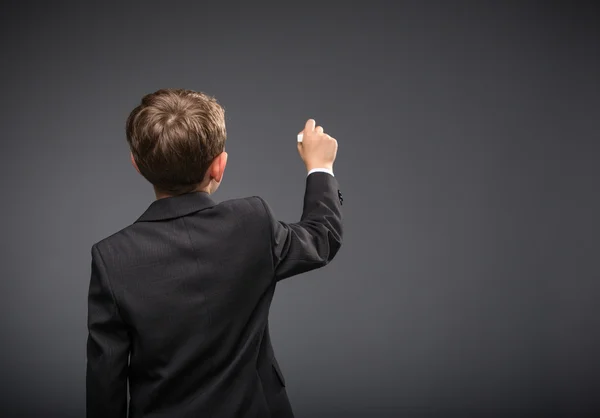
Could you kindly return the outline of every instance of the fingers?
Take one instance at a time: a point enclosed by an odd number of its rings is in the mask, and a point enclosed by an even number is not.
[[[316,126],[315,128],[316,122],[314,119],[308,119],[305,125],[305,126],[304,130],[298,133],[298,142],[301,143],[303,138],[304,133],[309,133],[314,132],[318,134],[324,134],[324,130],[322,126]],[[329,139],[334,139],[329,136],[330,135],[325,134],[325,136]]]
[[[315,129],[315,125],[316,123],[314,119],[308,119],[305,125],[305,127],[304,131],[307,132],[311,132]]]

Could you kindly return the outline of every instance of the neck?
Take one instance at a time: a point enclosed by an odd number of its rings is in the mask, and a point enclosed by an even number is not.
[[[187,193],[200,192],[205,192],[209,194],[211,194],[213,191],[210,185],[202,184],[199,184],[195,189]],[[171,197],[176,196],[159,190],[155,187],[154,188],[155,193],[157,201],[158,200],[164,198]]]

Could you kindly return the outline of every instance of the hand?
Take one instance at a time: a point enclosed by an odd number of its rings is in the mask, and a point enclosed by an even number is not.
[[[338,146],[337,140],[323,132],[323,128],[320,126],[315,127],[316,123],[314,119],[309,119],[306,123],[304,129],[301,133],[303,135],[302,142],[297,142],[298,151],[305,164],[308,171],[314,168],[325,168],[333,170],[333,164],[336,158]]]

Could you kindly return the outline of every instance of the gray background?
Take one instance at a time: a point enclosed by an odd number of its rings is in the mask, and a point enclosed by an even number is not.
[[[124,131],[125,118],[143,95],[163,87],[182,87],[214,94],[227,110],[229,164],[217,200],[258,194],[267,200],[281,220],[296,221],[301,213],[305,171],[296,151],[296,134],[311,116],[340,142],[335,171],[344,196],[345,242],[337,258],[326,268],[283,281],[277,289],[270,316],[275,349],[287,380],[290,398],[298,417],[590,416],[600,413],[600,363],[599,158],[600,72],[598,11],[592,2],[369,2],[328,5],[300,1],[269,4],[215,1],[153,5],[149,2],[105,5],[30,2],[6,4],[1,18],[2,74],[0,179],[2,200],[0,409],[3,417],[80,417],[84,415],[86,315],[92,244],[133,222],[153,200],[152,188],[130,165]]]

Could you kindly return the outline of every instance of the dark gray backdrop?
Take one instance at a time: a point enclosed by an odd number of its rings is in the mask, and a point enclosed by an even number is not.
[[[340,142],[335,170],[344,196],[345,243],[335,261],[324,269],[286,280],[278,287],[270,315],[274,342],[297,417],[589,416],[600,413],[599,170],[600,71],[598,13],[592,2],[369,2],[323,5],[301,1],[270,4],[215,1],[188,3],[89,5],[20,2],[6,5],[1,18],[2,49],[1,162],[2,201],[0,406],[3,417],[82,417],[84,411],[86,316],[91,244],[132,223],[153,200],[152,189],[130,164],[124,133],[125,118],[143,95],[163,87],[191,88],[215,95],[227,110],[229,165],[217,200],[257,194],[268,200],[282,221],[299,219],[306,173],[296,151],[296,134],[311,116]]]

